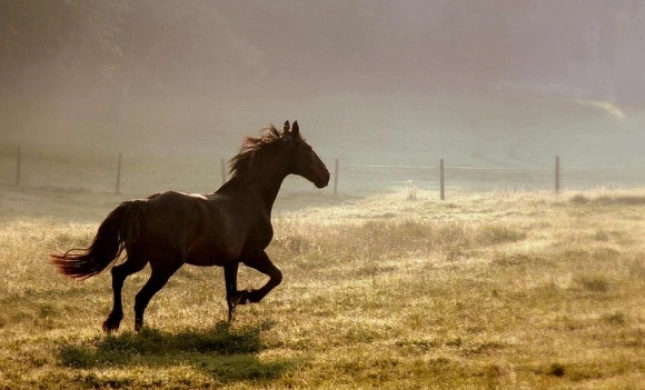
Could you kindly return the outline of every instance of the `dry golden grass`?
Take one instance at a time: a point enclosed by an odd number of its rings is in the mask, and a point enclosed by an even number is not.
[[[99,328],[112,303],[109,272],[81,283],[60,277],[46,261],[49,250],[87,244],[101,219],[119,202],[112,194],[62,193],[2,188],[4,216],[0,228],[0,389],[57,388],[237,389],[270,388],[388,389],[573,388],[639,389],[645,386],[645,190],[576,192],[562,194],[501,192],[465,196],[441,203],[434,193],[418,191],[416,200],[408,200],[405,192],[364,199],[307,198],[310,208],[300,208],[297,199],[280,198],[275,222],[276,238],[267,251],[285,274],[284,283],[259,304],[241,307],[236,325],[227,327],[222,270],[184,267],[153,300],[147,314],[148,328],[138,335],[132,332],[133,313],[128,308],[121,332],[107,337]],[[123,300],[127,309],[146,278],[146,271],[127,280]],[[265,280],[253,271],[241,270],[239,287],[256,286]],[[72,221],[73,208],[85,204]]]

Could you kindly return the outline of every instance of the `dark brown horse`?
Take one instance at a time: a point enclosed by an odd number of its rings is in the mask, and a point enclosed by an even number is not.
[[[155,194],[145,199],[125,201],[110,213],[100,226],[92,243],[87,249],[73,249],[61,254],[51,254],[52,261],[62,274],[78,279],[85,279],[99,273],[118,258],[125,248],[128,258],[111,269],[114,306],[103,325],[105,331],[117,330],[123,317],[121,291],[126,277],[141,270],[149,263],[152,275],[135,297],[135,330],[140,330],[143,325],[144,312],[150,300],[166,283],[171,276],[184,264],[224,267],[229,321],[234,321],[236,305],[259,301],[281,282],[282,273],[271,261],[264,251],[274,236],[270,219],[272,207],[284,178],[290,174],[301,175],[321,189],[328,184],[330,175],[325,165],[300,134],[297,121],[291,129],[287,120],[281,133],[272,124],[263,130],[259,138],[246,137],[239,152],[230,162],[232,178],[213,194],[188,194],[170,191]],[[269,276],[269,281],[260,289],[238,291],[237,286],[238,267],[240,262]]]

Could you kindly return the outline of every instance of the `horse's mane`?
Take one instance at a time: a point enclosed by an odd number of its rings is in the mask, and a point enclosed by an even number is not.
[[[257,152],[279,142],[285,138],[285,132],[279,132],[272,123],[260,130],[260,136],[256,138],[254,137],[247,137],[243,138],[242,145],[237,155],[232,158],[229,162],[230,169],[229,172],[234,176],[247,170]]]

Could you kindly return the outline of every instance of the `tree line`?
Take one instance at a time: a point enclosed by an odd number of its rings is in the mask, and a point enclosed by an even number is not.
[[[645,3],[638,0],[425,0],[390,1],[386,0],[323,1],[307,0],[240,1],[196,0],[0,0],[0,81],[4,94],[52,94],[73,95],[92,93],[108,96],[106,107],[113,119],[125,119],[130,94],[186,93],[191,94],[227,93],[234,90],[249,91],[276,87],[313,93],[341,87],[382,93],[396,89],[407,92],[441,91],[510,82],[559,86],[617,102],[644,101],[645,76],[641,70],[645,59],[642,48],[645,31]]]

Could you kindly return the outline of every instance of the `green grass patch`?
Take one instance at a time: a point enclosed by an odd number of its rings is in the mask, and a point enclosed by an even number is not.
[[[276,238],[266,252],[284,273],[284,282],[261,303],[239,306],[236,324],[226,325],[225,292],[221,268],[183,267],[150,303],[143,332],[131,332],[133,299],[147,278],[148,270],[127,279],[123,293],[125,317],[120,331],[107,336],[99,329],[112,304],[109,271],[81,283],[61,277],[47,261],[47,254],[58,245],[87,244],[99,223],[72,223],[49,218],[25,218],[0,225],[0,306],[0,388],[23,389],[156,389],[375,388],[384,389],[561,388],[641,388],[645,381],[644,281],[645,269],[645,226],[632,216],[644,211],[638,202],[597,202],[598,194],[585,193],[586,201],[553,202],[551,195],[521,194],[453,200],[449,209],[439,202],[419,201],[392,208],[392,197],[327,204],[324,208],[284,213],[274,223]],[[109,197],[92,200],[90,194],[75,194],[55,200],[64,208],[84,201],[92,207],[103,208]],[[240,267],[239,288],[258,288],[267,278],[254,271]],[[388,219],[374,213],[374,209],[387,210]]]

